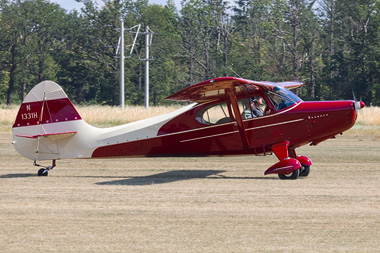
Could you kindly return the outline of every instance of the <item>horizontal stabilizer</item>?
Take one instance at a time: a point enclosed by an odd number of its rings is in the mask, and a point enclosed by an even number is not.
[[[50,137],[51,140],[56,140],[66,138],[72,136],[78,132],[74,131],[70,131],[72,132],[68,132],[52,133],[48,133],[35,135],[25,134],[18,134],[15,136],[19,137],[28,138],[34,139],[40,137]]]

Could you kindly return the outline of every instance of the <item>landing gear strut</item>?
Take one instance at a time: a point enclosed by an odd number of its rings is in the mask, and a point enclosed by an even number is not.
[[[56,166],[56,160],[52,160],[52,165],[47,167],[43,167],[42,165],[43,168],[39,169],[37,175],[40,176],[48,176],[48,171],[52,169]],[[33,164],[34,166],[38,166],[41,167],[42,166],[38,164],[37,165],[36,160],[35,160]]]
[[[312,163],[310,159],[304,156],[297,156],[294,148],[289,148],[291,142],[287,141],[283,141],[283,142],[272,145],[272,150],[280,161],[272,166],[266,170],[264,174],[278,174],[279,178],[284,180],[295,179],[299,177],[307,177],[310,172],[310,167]]]

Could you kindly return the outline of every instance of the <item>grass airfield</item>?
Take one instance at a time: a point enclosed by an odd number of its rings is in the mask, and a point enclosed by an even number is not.
[[[354,132],[322,143],[315,147],[305,146],[298,149],[298,153],[310,157],[314,163],[309,177],[291,181],[280,180],[276,175],[263,176],[263,172],[278,160],[275,156],[260,157],[250,156],[193,158],[141,158],[98,160],[69,160],[57,161],[57,167],[50,171],[48,177],[36,177],[38,167],[32,166],[32,162],[18,155],[11,145],[11,133],[0,133],[0,186],[1,208],[0,252],[40,252],[44,251],[69,252],[195,252],[310,251],[348,251],[372,252],[380,250],[380,137],[372,134],[358,135]]]

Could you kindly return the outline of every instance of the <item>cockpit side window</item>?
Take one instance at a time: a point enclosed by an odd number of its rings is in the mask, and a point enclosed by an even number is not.
[[[267,108],[267,104],[265,100],[262,95],[258,95],[260,96],[256,96],[242,99],[238,100],[238,102],[242,118],[243,119],[248,119],[263,116],[268,114],[267,110],[264,110]],[[258,114],[258,111],[262,112]]]
[[[282,87],[278,86],[276,86],[273,91],[269,91],[267,92],[268,96],[271,100],[276,109],[277,110],[281,110],[290,106],[302,100],[295,95],[295,94],[288,90]]]
[[[201,123],[206,124],[218,124],[230,122],[231,120],[229,113],[229,109],[227,104],[225,103],[221,103],[219,104],[215,104],[204,108],[196,113],[196,120]]]

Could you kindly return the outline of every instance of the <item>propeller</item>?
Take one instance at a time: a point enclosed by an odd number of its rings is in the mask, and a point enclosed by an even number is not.
[[[354,107],[356,111],[357,111],[365,107],[365,103],[362,101],[355,101],[354,103]]]
[[[365,103],[363,101],[362,102],[360,98],[359,102],[356,98],[354,91],[352,90],[353,97],[355,102],[354,103],[353,105],[356,112],[359,112],[357,111],[365,107]]]

